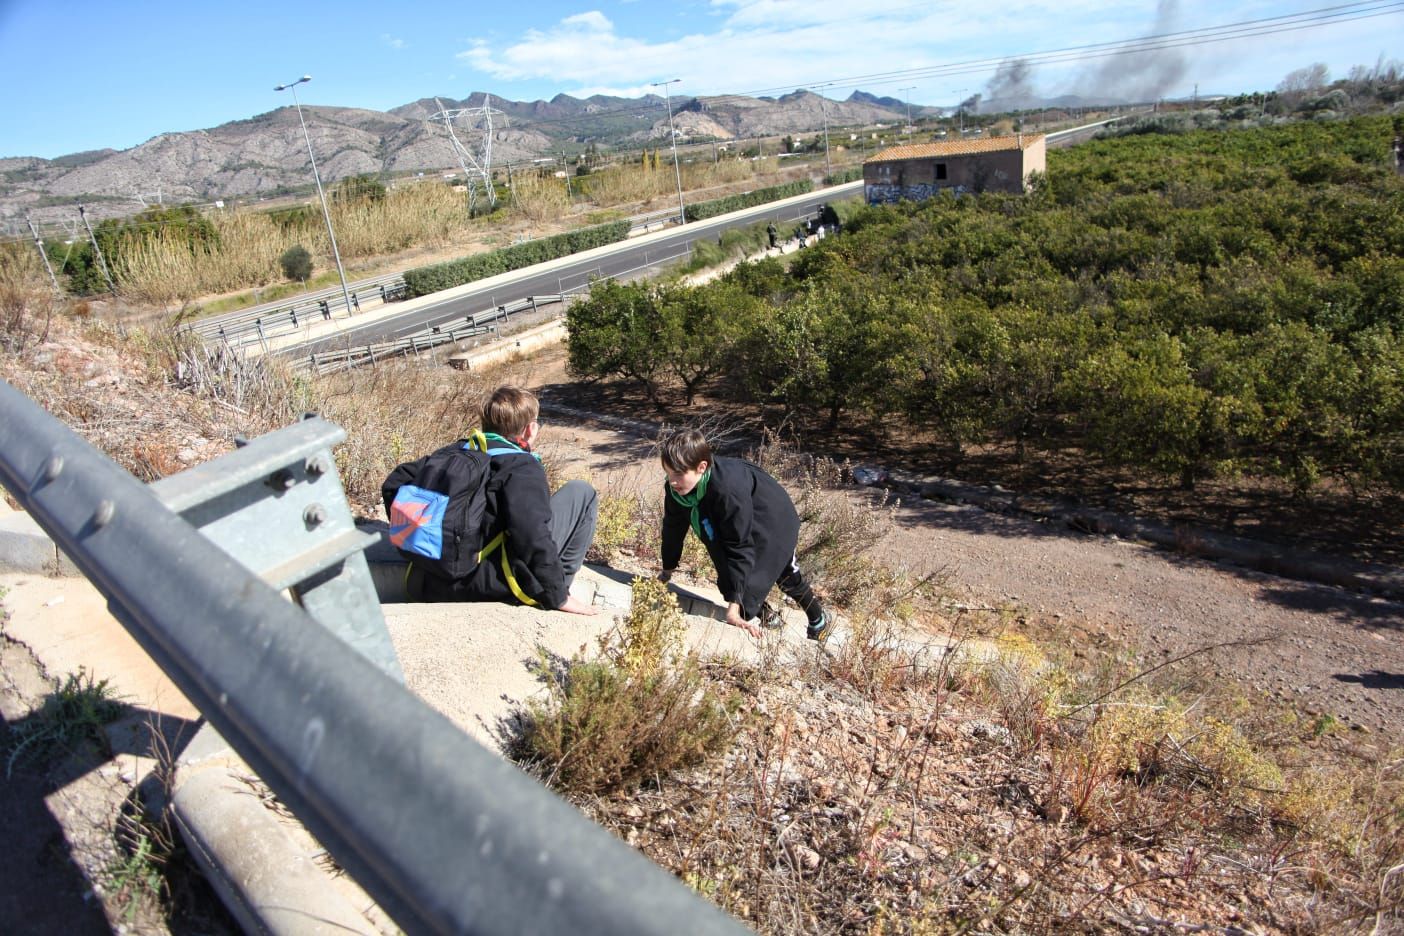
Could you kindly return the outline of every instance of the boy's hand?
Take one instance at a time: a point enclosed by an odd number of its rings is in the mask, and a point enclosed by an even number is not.
[[[755,623],[749,621],[743,617],[738,603],[733,602],[728,604],[726,619],[728,624],[741,628],[754,638],[760,638],[762,635],[760,627]]]
[[[567,600],[557,609],[563,612],[587,616],[597,615],[600,611],[592,605],[584,603],[572,595],[568,595]]]

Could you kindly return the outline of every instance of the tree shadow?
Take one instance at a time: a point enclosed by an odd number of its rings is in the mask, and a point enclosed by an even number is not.
[[[1373,670],[1358,674],[1336,674],[1332,677],[1339,682],[1355,683],[1369,689],[1404,689],[1404,673],[1392,673],[1380,670]]]
[[[1328,616],[1343,622],[1351,622],[1364,629],[1404,631],[1404,602],[1392,601],[1353,593],[1339,588],[1303,583],[1296,583],[1278,579],[1273,585],[1260,590],[1264,599],[1285,608]]]

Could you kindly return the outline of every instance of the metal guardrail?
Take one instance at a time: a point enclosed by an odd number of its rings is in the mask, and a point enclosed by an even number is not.
[[[633,216],[628,219],[630,223],[629,236],[649,231],[655,227],[660,227],[669,222],[676,222],[680,217],[678,209],[665,209]]]
[[[390,302],[405,298],[408,290],[402,275],[398,273],[352,283],[344,296],[339,286],[296,297],[287,301],[269,303],[215,317],[202,319],[190,324],[187,329],[207,340],[221,340],[237,344],[254,337],[262,338],[298,329],[304,321],[329,318],[347,308],[346,294],[351,298],[351,312],[359,311],[361,300],[378,299],[383,302]]]
[[[421,352],[429,352],[432,356],[436,347],[473,338],[497,334],[497,326],[493,324],[446,331],[437,330],[427,335],[414,335],[394,341],[363,345],[310,354],[307,359],[298,358],[293,365],[295,370],[307,370],[319,376],[346,370],[368,363],[373,367],[379,360],[412,354],[418,357]]]
[[[488,335],[498,335],[501,322],[508,321],[511,315],[529,309],[534,312],[545,306],[564,302],[569,298],[564,293],[540,296],[532,296],[471,315],[444,320],[428,325],[421,331],[387,342],[344,347],[293,357],[292,366],[296,369],[305,369],[319,375],[345,370],[367,363],[373,365],[381,359],[433,350],[440,345]]]
[[[744,928],[655,865],[474,741],[329,628],[346,607],[299,607],[275,590],[297,558],[277,563],[260,577],[176,511],[201,511],[203,528],[216,532],[230,511],[229,490],[264,491],[254,510],[311,497],[296,524],[262,527],[263,538],[299,536],[340,522],[329,515],[335,462],[314,463],[341,431],[317,419],[280,431],[294,436],[293,444],[262,439],[199,470],[214,491],[180,475],[160,483],[173,507],[13,388],[0,380],[0,481],[105,596],[114,615],[239,754],[353,877],[405,931],[498,934],[563,932],[638,933],[742,933]],[[326,559],[313,548],[300,556],[307,569]]]

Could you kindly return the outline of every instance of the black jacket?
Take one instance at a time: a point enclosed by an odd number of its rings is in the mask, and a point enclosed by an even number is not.
[[[726,601],[738,603],[747,619],[755,617],[772,586],[784,575],[795,554],[800,522],[791,498],[775,479],[749,461],[725,457],[715,457],[706,493],[698,507],[703,533],[702,539],[717,572],[717,585]],[[678,503],[670,494],[665,483],[661,560],[663,569],[675,569],[680,559],[685,538],[690,526],[691,509]]]
[[[492,455],[487,490],[485,546],[501,531],[506,531],[505,548],[512,573],[523,593],[544,609],[556,610],[566,601],[567,593],[558,549],[551,535],[550,491],[543,467],[529,452]],[[518,601],[506,580],[500,550],[486,557],[469,576],[452,582],[425,575],[422,596],[427,601]],[[493,441],[493,447],[516,447]]]

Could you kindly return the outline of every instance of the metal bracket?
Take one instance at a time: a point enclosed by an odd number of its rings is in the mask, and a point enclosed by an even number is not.
[[[309,615],[384,671],[403,682],[402,670],[390,639],[363,551],[381,537],[356,530],[330,447],[346,439],[344,429],[315,416],[294,425],[263,435],[231,453],[148,485],[157,498],[241,564],[276,589],[288,589]]]

